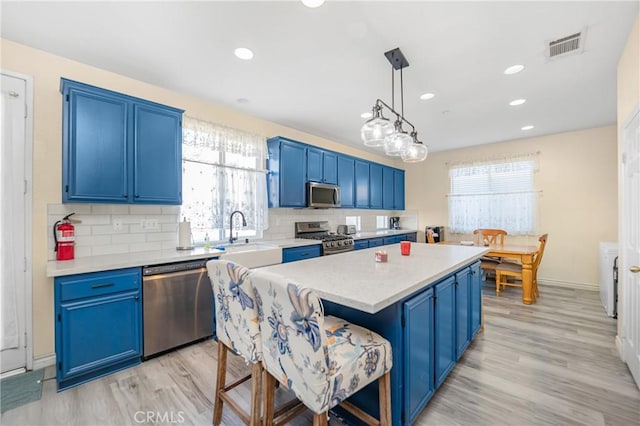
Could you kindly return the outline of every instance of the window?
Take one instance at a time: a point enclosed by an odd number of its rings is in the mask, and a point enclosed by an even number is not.
[[[238,215],[234,216],[234,232],[238,232],[238,238],[260,238],[268,223],[268,215],[265,172],[264,168],[267,148],[265,139],[260,136],[190,118],[183,117],[183,202],[180,215],[191,222],[194,243],[201,243],[207,233],[212,242],[229,240],[229,216],[235,210],[239,210],[245,215],[247,226],[242,227],[242,218]]]
[[[451,233],[470,233],[479,228],[496,228],[506,230],[509,234],[524,235],[535,234],[537,225],[537,193],[534,189],[534,173],[537,169],[537,154],[532,154],[482,162],[451,165],[449,169],[450,182],[449,207],[449,227]]]

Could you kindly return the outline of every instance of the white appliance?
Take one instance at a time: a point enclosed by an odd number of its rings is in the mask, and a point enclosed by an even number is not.
[[[617,266],[614,271],[616,264],[616,259],[618,255],[618,244],[613,242],[599,242],[599,280],[601,301],[608,316],[613,317],[617,317],[617,310],[616,306],[617,298]]]

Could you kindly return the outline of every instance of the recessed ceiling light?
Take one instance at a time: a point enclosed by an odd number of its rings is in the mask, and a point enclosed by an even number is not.
[[[321,6],[325,1],[326,0],[301,0],[304,5],[310,8],[316,8]]]
[[[372,113],[370,112],[365,112],[360,115],[360,116],[365,119],[368,119],[372,117]]]
[[[435,94],[431,93],[425,93],[420,96],[421,101],[422,100],[427,100],[431,99],[435,97]]]
[[[511,106],[516,106],[524,104],[527,101],[524,99],[517,99],[512,101],[508,104]]]
[[[509,75],[515,74],[523,70],[525,66],[521,65],[515,65],[508,67],[504,72],[504,74]]]
[[[236,101],[239,103],[244,104],[248,103],[249,101],[248,99],[244,98],[238,98]]]
[[[239,59],[248,60],[252,59],[254,56],[254,54],[250,49],[241,47],[242,48],[236,48],[234,51],[235,56],[239,58]]]
[[[533,129],[535,127],[532,125],[526,125],[528,126],[524,126],[520,129],[524,131],[525,131]]]

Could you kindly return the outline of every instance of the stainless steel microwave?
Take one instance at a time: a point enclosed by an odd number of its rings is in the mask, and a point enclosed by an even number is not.
[[[315,182],[307,182],[307,207],[318,208],[325,208],[340,207],[340,187],[337,185],[324,184]]]

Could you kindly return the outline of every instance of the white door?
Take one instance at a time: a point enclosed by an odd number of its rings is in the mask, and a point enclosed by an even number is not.
[[[636,382],[640,387],[640,110],[636,109],[635,113],[627,122],[623,130],[622,153],[622,197],[621,201],[622,213],[621,244],[621,261],[619,273],[622,307],[620,314],[622,323],[621,337],[622,347],[622,356],[629,368]]]
[[[2,301],[2,309],[0,330],[1,372],[24,368],[26,364],[26,293],[27,276],[25,243],[26,235],[25,219],[26,207],[25,185],[26,113],[26,80],[2,74],[1,79],[1,108],[0,193],[2,204],[0,211],[0,227],[2,234],[0,241],[0,282]]]

